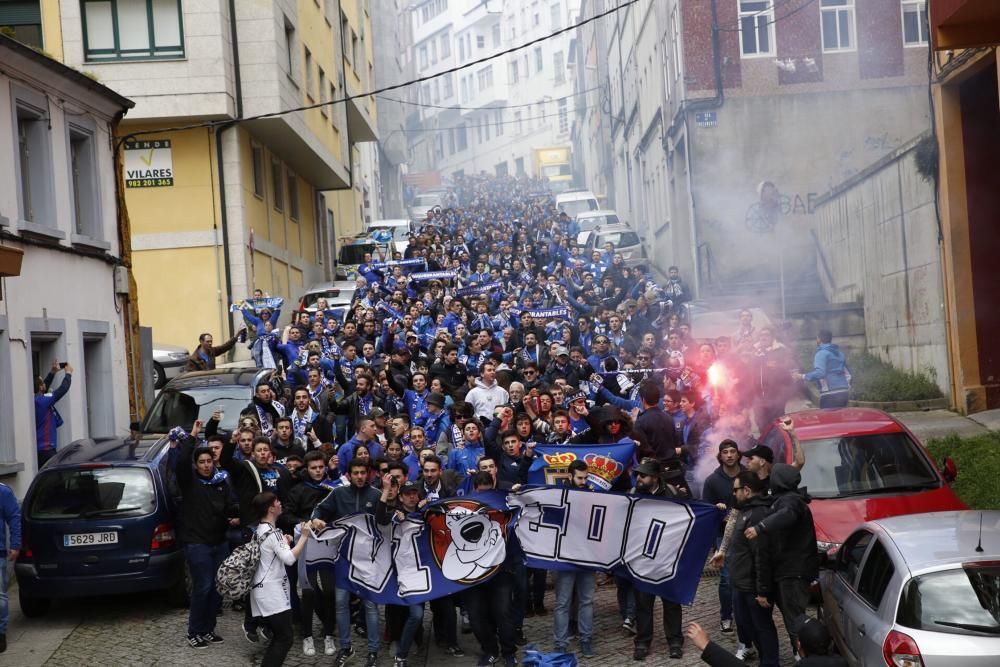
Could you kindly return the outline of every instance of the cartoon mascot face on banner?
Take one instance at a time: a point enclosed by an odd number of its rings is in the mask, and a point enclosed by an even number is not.
[[[505,534],[508,520],[504,512],[496,511],[473,499],[455,499],[442,502],[443,512],[427,515],[432,531],[432,548],[436,563],[445,578],[465,584],[475,583],[491,575],[504,561],[506,555]]]

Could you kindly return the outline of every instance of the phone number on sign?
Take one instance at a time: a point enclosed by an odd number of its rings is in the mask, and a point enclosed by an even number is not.
[[[171,186],[174,184],[172,178],[159,178],[155,179],[134,179],[126,180],[126,187],[134,188],[135,187],[150,187]]]

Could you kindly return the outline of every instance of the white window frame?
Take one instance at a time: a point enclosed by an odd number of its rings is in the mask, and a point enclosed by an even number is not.
[[[904,48],[922,48],[929,46],[929,25],[927,20],[927,0],[901,0],[901,25]],[[906,37],[905,19],[908,11],[916,10],[918,17],[918,35],[923,39],[915,42],[907,42]]]
[[[670,21],[672,48],[673,59],[674,81],[679,81],[682,75],[683,56],[681,38],[679,15],[679,10],[676,4],[671,12]]]
[[[822,49],[824,53],[844,53],[856,51],[856,23],[855,0],[820,0],[820,21]],[[832,14],[836,17],[837,39],[837,46],[829,47],[826,43],[824,24],[825,17]],[[848,14],[847,30],[848,46],[841,46],[843,39],[841,31],[841,14]],[[844,3],[826,5],[827,2]]]
[[[774,0],[736,0],[738,5],[739,25],[740,55],[742,59],[774,57],[776,53],[776,48],[774,24]],[[754,17],[755,35],[755,42],[758,46],[758,50],[752,53],[746,53],[744,47],[744,19]],[[760,51],[758,38],[762,23],[766,23],[763,27],[767,30],[768,51]],[[744,4],[766,4],[766,9],[762,10],[755,9],[743,11]]]
[[[48,129],[49,118],[48,103],[45,97],[36,91],[11,84],[12,121],[12,138],[14,150],[14,170],[17,180],[18,224],[20,228],[60,239],[66,238],[65,231],[59,228],[59,221],[55,205],[54,160],[51,138],[53,133]],[[27,161],[22,159],[21,148],[21,121],[34,124],[25,132],[29,142]],[[26,165],[29,174],[21,173]],[[24,192],[26,183],[28,192]]]
[[[102,222],[100,197],[101,191],[96,124],[86,117],[77,117],[74,121],[67,124],[66,133],[67,155],[72,203],[72,239],[82,241],[91,240],[104,241],[104,231]],[[80,141],[86,142],[88,154],[80,157],[87,164],[75,165],[73,158],[74,144]],[[74,172],[74,166],[81,166],[89,170],[89,175],[85,174],[80,179]]]
[[[440,38],[440,56],[442,60],[451,57],[451,40],[450,36],[447,32],[442,34]]]

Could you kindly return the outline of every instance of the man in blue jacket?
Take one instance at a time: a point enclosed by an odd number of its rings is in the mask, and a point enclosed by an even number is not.
[[[817,382],[820,390],[820,408],[833,408],[846,407],[848,403],[850,384],[850,373],[846,360],[846,356],[832,340],[832,332],[828,330],[820,330],[817,339],[817,350],[814,357],[814,370],[810,372],[799,376],[801,380]]]
[[[0,558],[6,559],[0,562],[0,653],[5,652],[7,645],[6,636],[9,612],[7,588],[8,582],[8,565],[6,561],[14,562],[18,556],[21,545],[21,516],[17,499],[10,487],[4,484],[0,484]],[[10,532],[9,544],[7,538],[8,527]]]
[[[63,368],[64,374],[62,382],[54,392],[47,392],[52,383],[55,374],[59,369],[57,362],[53,362],[52,369],[45,379],[37,378],[34,397],[38,464],[39,469],[51,458],[55,455],[57,447],[57,428],[62,424],[62,420],[54,406],[68,391],[71,385],[73,368],[68,362]]]

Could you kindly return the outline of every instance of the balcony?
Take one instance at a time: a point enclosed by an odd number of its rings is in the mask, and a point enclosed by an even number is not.
[[[932,30],[934,48],[938,50],[957,49],[991,46],[1000,44],[1000,4],[993,0],[936,0],[930,3],[930,22]]]

